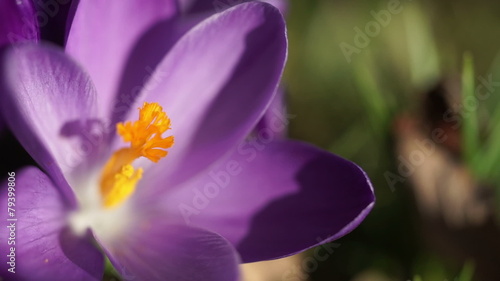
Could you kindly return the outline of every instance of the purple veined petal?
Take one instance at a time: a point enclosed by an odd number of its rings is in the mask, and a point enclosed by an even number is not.
[[[254,137],[261,138],[283,139],[287,136],[288,128],[288,124],[290,123],[290,119],[294,117],[294,115],[288,114],[285,102],[285,91],[282,87],[278,88],[274,98],[269,107],[266,111],[264,115],[258,123],[254,131]]]
[[[6,117],[6,121],[13,133],[26,150],[46,171],[63,191],[70,201],[75,201],[74,196],[65,179],[76,168],[99,156],[106,133],[105,126],[97,115],[97,108],[95,96],[95,90],[88,76],[66,55],[58,49],[52,47],[32,44],[13,45],[2,53],[0,61],[0,92],[2,96],[2,110]]]
[[[0,273],[4,280],[40,281],[93,280],[97,281],[101,280],[104,270],[104,260],[102,255],[87,238],[74,236],[66,226],[66,218],[70,209],[69,205],[65,203],[63,197],[47,176],[36,168],[31,167],[20,171],[3,182],[0,191],[1,219],[0,238],[5,242],[0,244],[1,260],[2,265]],[[8,214],[8,202],[14,202],[15,206],[11,207],[15,216],[11,217]],[[14,267],[15,274],[7,270]],[[13,218],[17,221],[7,221]],[[9,264],[12,260],[15,263]]]
[[[80,0],[69,32],[66,44],[66,51],[84,66],[93,80],[99,95],[101,113],[110,113],[114,106],[113,102],[119,89],[120,81],[130,53],[141,36],[150,28],[158,22],[177,15],[177,3],[173,0],[137,0],[117,2],[113,1],[98,1]]]
[[[136,227],[111,243],[105,244],[101,243],[110,260],[124,280],[130,281],[135,280],[161,281],[168,280],[196,281],[200,280],[213,281],[237,281],[239,274],[239,258],[235,250],[228,241],[217,234],[201,229],[183,225],[166,225],[161,217],[155,220],[138,222]]]
[[[227,9],[235,5],[250,1],[252,0],[180,0],[181,9],[186,13],[190,14],[197,13],[212,13],[219,12],[223,10]],[[288,0],[262,0],[262,2],[266,2],[278,8],[283,14],[286,12],[288,4]]]
[[[149,82],[134,108],[142,106],[142,102],[159,102],[172,120],[172,130],[167,133],[174,135],[176,144],[169,151],[168,157],[148,171],[148,177],[155,179],[170,173],[169,185],[172,186],[189,178],[201,171],[228,152],[246,137],[255,126],[272,100],[285,64],[287,48],[285,24],[277,9],[265,3],[254,2],[243,4],[213,16],[198,25],[183,36],[157,68],[162,78]],[[164,188],[163,182],[143,189],[155,193]],[[137,112],[132,112],[126,120],[137,120]],[[149,188],[155,185],[159,188]]]
[[[225,161],[207,172],[205,176],[187,184],[175,194],[168,196],[163,204],[169,207],[168,211],[171,215],[175,213],[188,224],[205,228],[220,234],[231,242],[235,246],[242,257],[243,263],[278,258],[297,253],[320,244],[331,241],[347,234],[359,225],[372,208],[374,203],[374,195],[372,186],[364,172],[356,165],[339,157],[306,144],[292,141],[277,141],[266,143],[263,139],[252,143],[245,142],[239,146],[236,152]]]
[[[37,20],[36,19],[32,1],[28,0],[2,0],[0,3],[0,46],[6,44],[27,41],[38,41],[40,36]]]

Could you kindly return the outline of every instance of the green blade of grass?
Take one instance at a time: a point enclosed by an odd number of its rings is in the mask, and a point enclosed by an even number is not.
[[[462,105],[464,109],[464,113],[462,133],[463,154],[465,161],[473,171],[477,171],[473,163],[475,155],[477,154],[479,147],[479,130],[477,112],[477,107],[468,109],[471,102],[477,102],[474,91],[475,87],[474,78],[474,69],[472,56],[468,53],[466,53],[463,60],[462,83]]]
[[[466,262],[460,273],[457,281],[472,281],[474,270],[474,263],[470,261]]]
[[[365,145],[369,142],[373,143],[373,141],[366,137],[366,125],[362,123],[355,123],[348,131],[342,134],[330,145],[329,150],[334,153],[336,153],[348,159],[352,159],[356,157],[360,152]]]
[[[490,182],[494,182],[500,180],[500,175],[497,170],[500,164],[500,108],[498,107],[500,100],[500,95],[494,91],[490,94],[492,95],[488,100],[486,105],[492,113],[491,117],[488,121],[487,130],[489,134],[484,144],[480,155],[476,157],[475,163],[480,167],[478,176],[482,179]],[[500,53],[495,59],[492,65],[490,72],[494,76],[493,81],[498,81],[500,78]]]
[[[366,57],[363,63],[357,62],[354,63],[354,77],[366,109],[368,112],[369,119],[376,134],[382,133],[387,124],[390,111],[389,99],[383,95],[377,82],[376,77],[374,77],[374,69],[373,62],[370,57]]]
[[[498,179],[499,175],[497,169],[500,164],[500,123],[496,123],[493,128],[491,133],[485,142],[484,147],[480,154],[476,157],[474,161],[474,165],[478,173],[479,178],[485,180],[490,181]]]

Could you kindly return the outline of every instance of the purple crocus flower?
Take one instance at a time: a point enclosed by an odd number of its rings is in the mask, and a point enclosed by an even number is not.
[[[258,2],[241,4],[204,20],[167,48],[169,43],[141,54],[147,43],[141,42],[173,21],[171,16],[177,14],[176,7],[165,5],[168,1],[127,1],[108,10],[109,1],[89,4],[81,0],[68,39],[66,53],[47,45],[22,44],[3,50],[0,61],[2,109],[14,134],[43,170],[31,167],[10,174],[0,193],[1,216],[8,227],[2,227],[0,240],[13,242],[0,244],[3,277],[9,280],[101,280],[105,254],[125,280],[238,280],[238,264],[287,256],[343,236],[359,225],[375,204],[373,190],[364,172],[355,164],[301,142],[265,138],[247,139],[273,99],[285,63],[287,48],[285,25],[280,12],[271,5]],[[144,64],[138,58],[150,61],[168,48],[168,53],[151,68],[155,71],[144,80],[144,67],[134,72],[128,68]],[[131,81],[140,81],[137,91]],[[112,19],[108,25],[99,24]]]

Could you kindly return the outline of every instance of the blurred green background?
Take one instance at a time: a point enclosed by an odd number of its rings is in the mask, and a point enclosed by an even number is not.
[[[326,262],[319,262],[319,268],[309,274],[311,280],[425,280],[500,280],[500,276],[483,264],[481,255],[487,256],[500,249],[481,237],[499,237],[495,216],[489,213],[486,220],[472,225],[451,226],[443,219],[428,219],[417,207],[412,180],[407,178],[391,188],[385,176],[388,171],[397,174],[398,140],[397,124],[402,115],[418,120],[426,120],[425,102],[428,92],[441,81],[452,78],[460,85],[461,74],[471,78],[462,89],[471,89],[480,83],[479,77],[500,81],[498,58],[500,39],[497,33],[500,22],[500,3],[491,1],[390,1],[291,0],[287,18],[290,45],[288,63],[284,79],[289,112],[297,116],[291,121],[290,137],[313,143],[355,162],[366,170],[374,184],[377,200],[374,210],[357,230],[337,241],[341,245]],[[477,106],[469,111],[465,123],[454,132],[460,136],[460,152],[453,157],[453,163],[462,163],[472,175],[475,185],[486,186],[485,202],[494,202],[500,173],[499,153],[500,141],[498,137],[500,87],[486,99],[477,101]],[[448,250],[439,249],[427,237],[434,235],[433,229],[442,227],[444,240],[454,241],[455,235],[472,232],[462,243],[469,243],[469,248],[457,254],[452,242]],[[389,11],[390,17],[384,17],[375,28],[376,16],[384,11]],[[363,43],[358,34],[355,28],[361,29],[370,41]],[[485,249],[476,253],[474,244],[483,241]],[[341,48],[347,44],[353,53],[347,56]],[[485,154],[491,159],[486,168],[482,166]],[[474,159],[465,159],[463,151],[469,151]],[[473,60],[464,66],[464,53]],[[471,272],[480,273],[472,279]],[[470,146],[465,139],[474,140]],[[367,26],[372,35],[366,35]],[[465,210],[458,205],[457,212]]]

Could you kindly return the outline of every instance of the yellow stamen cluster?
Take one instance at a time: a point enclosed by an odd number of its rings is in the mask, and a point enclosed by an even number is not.
[[[109,207],[114,207],[126,200],[134,191],[137,183],[142,177],[143,168],[134,169],[132,162],[140,157],[145,157],[156,163],[168,153],[165,149],[170,148],[174,143],[174,136],[169,136],[164,138],[161,134],[170,129],[170,120],[162,108],[158,103],[144,103],[143,107],[139,109],[139,120],[133,122],[117,123],[117,132],[125,142],[130,142],[130,147],[123,148],[115,152],[110,158],[106,164],[102,173],[100,189],[104,206]]]

